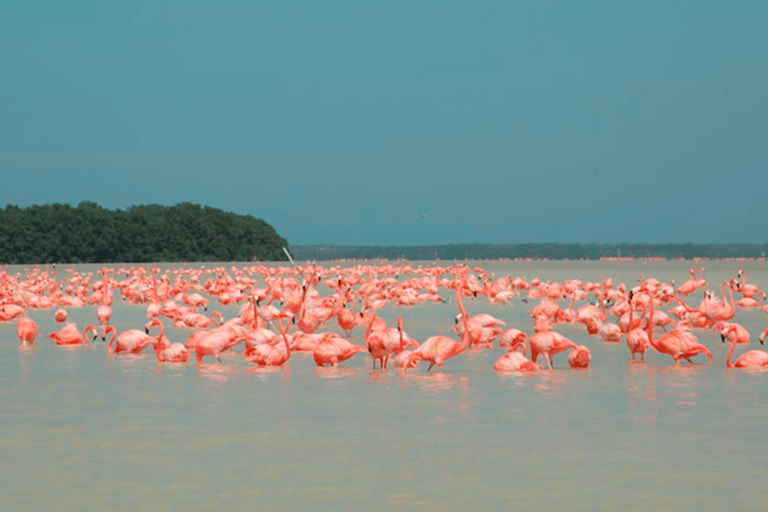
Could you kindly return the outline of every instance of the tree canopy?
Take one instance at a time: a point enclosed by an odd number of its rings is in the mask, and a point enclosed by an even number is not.
[[[89,263],[177,261],[280,261],[287,260],[282,248],[289,245],[267,222],[249,215],[240,215],[185,202],[171,207],[156,205],[133,206],[125,210],[107,210],[93,202],[83,201],[76,207],[59,204],[38,206],[34,205],[23,209],[11,204],[0,210],[0,262],[12,264],[23,263]]]

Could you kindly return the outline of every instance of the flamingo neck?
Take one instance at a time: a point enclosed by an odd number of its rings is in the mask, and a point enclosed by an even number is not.
[[[463,337],[461,343],[457,347],[454,353],[454,355],[458,354],[462,352],[466,349],[469,344],[470,340],[470,334],[468,326],[468,316],[462,304],[461,297],[463,289],[463,285],[457,287],[457,303],[462,316],[462,322],[464,330]]]
[[[372,327],[376,317],[376,308],[372,306],[372,313],[371,318],[367,327],[366,330],[364,337],[365,342],[367,343]]]
[[[112,349],[112,343],[114,342],[116,335],[116,331],[113,326],[108,326],[105,332],[111,332],[111,336],[107,344],[108,352],[109,353],[111,353]]]
[[[161,344],[164,333],[164,328],[162,322],[158,321],[154,322],[153,321],[153,325],[158,325],[160,330],[159,334],[156,338],[156,343]]]

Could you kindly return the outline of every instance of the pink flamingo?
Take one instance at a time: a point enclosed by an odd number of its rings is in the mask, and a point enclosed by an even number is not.
[[[604,341],[609,342],[619,342],[622,334],[620,327],[614,323],[603,323],[598,330],[598,334],[602,337]]]
[[[322,334],[309,334],[298,331],[292,335],[291,343],[293,351],[314,352],[321,340],[323,336]]]
[[[502,332],[499,338],[499,343],[500,347],[511,347],[516,344],[520,342],[525,343],[527,340],[527,334],[513,328],[506,331]]]
[[[404,333],[402,325],[402,317],[398,317],[397,324],[398,322],[399,340],[399,348],[396,353],[395,362],[395,367],[406,368],[418,368],[418,360],[410,360],[411,351],[405,349],[406,346],[404,338]],[[414,342],[418,349],[418,344]]]
[[[213,326],[219,326],[223,320],[223,316],[219,311],[214,311],[210,313],[210,318],[197,313],[188,313],[177,317],[174,321],[174,326],[178,328],[209,328]]]
[[[17,335],[22,344],[33,345],[38,332],[37,324],[30,318],[26,316],[20,316],[17,325]]]
[[[101,304],[97,309],[97,316],[99,325],[104,324],[108,324],[111,318],[112,313],[112,309],[110,305],[106,304]]]
[[[195,308],[202,306],[205,311],[207,311],[208,304],[208,300],[198,294],[194,293],[194,294],[181,294],[181,300],[188,305]]]
[[[627,333],[627,337],[626,339],[628,348],[634,361],[636,354],[640,354],[643,361],[644,359],[644,355],[650,343],[646,331],[641,327],[642,319],[641,317],[639,323]],[[633,325],[634,306],[632,303],[633,293],[630,291],[630,298],[629,325]]]
[[[440,335],[431,337],[411,353],[408,359],[409,367],[412,361],[429,361],[428,371],[430,371],[436,364],[441,372],[445,361],[462,353],[470,343],[470,330],[467,313],[464,309],[461,298],[463,286],[457,286],[457,303],[460,310],[463,324],[464,332],[461,343],[449,337]]]
[[[768,366],[768,352],[757,350],[751,350],[739,356],[735,362],[731,364],[731,357],[738,340],[734,335],[731,340],[731,346],[728,352],[726,360],[726,366],[729,368],[760,368]],[[760,345],[764,344],[765,331],[759,336]],[[721,339],[724,344],[726,340],[726,336],[721,333]]]
[[[532,335],[529,341],[532,355],[531,360],[535,362],[539,354],[543,354],[548,364],[549,369],[553,369],[553,356],[558,353],[570,349],[574,349],[578,347],[573,341],[554,331],[549,330],[536,332]]]
[[[249,361],[260,366],[281,366],[290,359],[291,351],[290,346],[286,332],[287,334],[288,323],[284,324],[278,316],[277,322],[285,348],[284,352],[268,343],[262,343],[255,346],[246,358]]]
[[[318,367],[328,364],[334,367],[358,353],[367,351],[364,347],[353,344],[334,333],[324,333],[313,352],[313,359]]]
[[[48,337],[54,340],[57,345],[79,345],[85,343],[86,345],[89,343],[88,338],[88,332],[93,332],[93,340],[95,340],[97,335],[97,329],[94,325],[89,325],[86,327],[81,335],[77,327],[74,323],[70,322],[57,332],[49,334]]]
[[[58,323],[62,323],[66,321],[67,315],[66,311],[63,309],[58,309],[55,313],[55,321]]]
[[[695,336],[686,328],[679,323],[675,328],[668,332],[658,340],[655,340],[653,334],[653,322],[647,321],[647,330],[650,345],[659,352],[670,355],[674,360],[674,364],[677,365],[680,359],[687,359],[690,363],[690,358],[702,353],[706,354],[709,359],[713,361],[712,353],[704,346],[698,343]],[[654,304],[655,300],[650,300],[650,317],[653,318]]]
[[[102,341],[106,341],[107,336],[111,333],[111,336],[107,344],[107,353],[116,353],[125,352],[131,354],[137,354],[143,351],[152,342],[152,338],[147,334],[141,330],[133,329],[125,331],[116,338],[116,329],[111,325],[107,325],[102,336]],[[115,347],[113,352],[112,345],[114,341]]]
[[[689,280],[684,283],[677,288],[676,292],[685,295],[692,293],[699,286],[697,281],[695,278],[696,265],[693,265],[689,271]]]
[[[732,290],[727,281],[722,281],[721,290],[723,297],[723,304],[717,304],[712,302],[707,305],[706,309],[702,311],[709,319],[713,323],[721,322],[729,320],[733,318],[735,314],[735,304],[733,298]],[[725,299],[724,290],[727,286],[730,302],[726,302]]]
[[[753,298],[749,297],[745,297],[736,302],[735,306],[747,309],[756,308],[763,308],[763,300],[766,296],[765,292],[759,292],[759,303]]]
[[[159,363],[185,363],[189,357],[189,353],[183,344],[179,343],[169,343],[169,341],[164,335],[164,329],[162,324],[158,318],[153,318],[150,323],[150,328],[153,326],[158,326],[160,330],[158,336],[151,339],[153,343],[157,359]]]
[[[212,355],[220,362],[220,354],[232,348],[244,340],[247,336],[242,326],[235,324],[225,324],[211,331],[202,331],[205,333],[196,339],[194,348],[198,365],[202,363],[203,357],[207,355]]]
[[[737,344],[748,344],[750,340],[749,332],[742,325],[734,323],[720,323],[714,327],[720,329],[721,337],[725,337],[726,340],[731,341],[735,339]]]
[[[589,350],[586,346],[582,345],[578,345],[572,349],[568,356],[569,366],[572,368],[577,369],[588,368],[591,361],[591,355]]]
[[[375,369],[375,364],[377,360],[380,362],[380,368],[384,368],[385,362],[384,363],[385,358],[388,354],[385,344],[384,331],[378,330],[371,332],[376,318],[376,308],[372,306],[372,313],[364,337],[366,347],[372,359],[373,369]]]
[[[525,356],[526,350],[525,339],[520,340],[518,337],[518,340],[512,344],[508,352],[499,357],[493,365],[493,369],[497,371],[536,371],[541,369],[541,366],[534,362],[529,360]],[[519,348],[522,352],[517,352]]]
[[[743,267],[741,267],[738,273],[739,277],[743,280],[739,287],[742,294],[744,298],[754,298],[754,294],[759,292],[759,288],[755,285],[746,283],[745,273]]]

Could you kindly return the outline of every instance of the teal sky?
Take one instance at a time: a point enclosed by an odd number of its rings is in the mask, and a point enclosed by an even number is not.
[[[766,243],[768,230],[768,1],[416,1],[114,1],[3,1],[0,12],[0,205],[95,202],[111,209],[146,203],[171,204],[188,201],[263,218],[292,244],[406,245],[456,243],[591,242],[727,242]]]

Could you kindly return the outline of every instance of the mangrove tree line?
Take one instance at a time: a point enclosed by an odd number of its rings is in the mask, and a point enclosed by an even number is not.
[[[133,206],[125,210],[107,210],[95,203],[84,201],[76,207],[58,204],[21,208],[11,205],[0,211],[0,262],[12,264],[25,263],[88,263],[186,261],[279,261],[287,259],[282,249],[287,243],[267,222],[249,215],[240,215],[189,203],[183,203],[169,207],[154,205]]]

